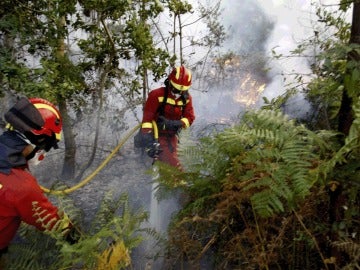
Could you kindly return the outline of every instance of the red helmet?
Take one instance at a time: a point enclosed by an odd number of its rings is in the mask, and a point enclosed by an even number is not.
[[[45,135],[51,137],[55,135],[56,140],[60,141],[61,137],[62,123],[62,119],[60,114],[58,110],[53,104],[46,100],[41,98],[30,98],[29,100],[39,112],[41,115],[44,121],[44,123],[41,127],[41,129],[33,129],[29,131],[35,135]]]
[[[186,91],[190,88],[192,80],[192,78],[191,71],[182,65],[182,66],[174,68],[170,74],[169,73],[168,79],[172,86],[176,89],[180,91]]]
[[[59,111],[53,104],[46,100],[41,98],[32,98],[28,99],[25,97],[21,97],[5,115],[5,119],[8,123],[6,127],[10,130],[16,130],[22,134],[33,144],[39,149],[43,149],[48,151],[52,148],[58,148],[57,142],[61,139],[62,121]]]

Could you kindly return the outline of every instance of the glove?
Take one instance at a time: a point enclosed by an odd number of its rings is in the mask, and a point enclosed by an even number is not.
[[[155,142],[155,139],[153,133],[151,132],[144,133],[143,131],[140,131],[141,137],[141,145],[144,147],[146,147],[151,144]]]
[[[62,221],[61,232],[63,236],[65,241],[72,245],[72,244],[76,244],[79,240],[81,236],[80,229],[71,222],[69,216],[65,213],[63,213]]]
[[[160,154],[162,151],[160,147],[160,144],[154,140],[155,141],[149,144],[145,147],[145,150],[149,157],[153,158],[157,158]]]
[[[167,119],[163,116],[159,116],[158,119],[157,124],[159,129],[162,130],[166,130],[178,132],[182,127],[183,126],[183,122],[180,120],[171,120]]]
[[[143,146],[145,151],[149,157],[154,158],[158,157],[159,155],[162,151],[160,147],[160,144],[156,141],[152,132],[149,132],[145,133],[141,131],[140,130],[141,138],[141,145]]]
[[[71,245],[78,243],[81,237],[80,231],[75,228],[73,226],[67,234],[66,234],[64,238],[66,242],[67,242]]]

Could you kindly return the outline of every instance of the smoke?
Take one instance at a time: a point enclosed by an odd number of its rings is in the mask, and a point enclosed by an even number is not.
[[[203,78],[202,88],[192,92],[194,97],[194,105],[198,119],[201,119],[201,124],[220,122],[221,123],[225,122],[230,123],[237,119],[240,114],[250,107],[254,107],[264,89],[266,84],[270,81],[266,73],[266,51],[268,40],[272,32],[274,24],[272,19],[266,14],[257,1],[249,0],[240,1],[224,0],[221,3],[222,15],[220,19],[227,33],[227,39],[219,51],[219,58],[215,57],[213,62],[208,65],[208,73]],[[222,59],[223,55],[228,55]],[[200,124],[197,121],[195,125]]]
[[[269,66],[270,68],[269,75],[272,81],[266,87],[263,96],[270,100],[284,93],[288,85],[291,85],[295,79],[295,74],[307,74],[311,73],[309,64],[305,58],[297,57],[285,57],[291,55],[291,51],[295,50],[299,42],[313,34],[311,25],[312,7],[310,1],[306,0],[296,0],[288,1],[274,0],[270,1],[262,0],[258,0],[262,8],[275,22],[275,26],[266,48],[266,50],[272,58],[271,52],[274,51],[278,55],[286,56],[279,59],[273,58]],[[286,113],[293,117],[304,118],[310,110],[310,106],[301,93],[289,100],[286,106]],[[262,105],[261,100],[259,104]]]
[[[310,0],[289,0],[285,1],[277,0],[246,0],[242,1],[222,0],[222,22],[228,33],[228,37],[221,51],[222,53],[233,52],[236,56],[228,61],[225,65],[225,75],[220,76],[218,69],[212,68],[213,80],[209,81],[210,86],[205,93],[195,93],[194,102],[198,117],[208,123],[227,121],[231,122],[249,108],[257,108],[263,105],[262,96],[270,100],[284,93],[289,83],[294,82],[294,74],[310,74],[309,64],[304,58],[296,57],[285,57],[277,60],[273,56],[272,51],[285,56],[289,56],[292,50],[296,49],[298,43],[312,34],[311,19],[312,13]],[[311,108],[301,93],[290,99],[286,107],[286,113],[293,117],[303,118]]]

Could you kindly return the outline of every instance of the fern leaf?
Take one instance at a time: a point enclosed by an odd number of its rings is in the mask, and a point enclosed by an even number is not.
[[[360,245],[353,241],[348,240],[344,241],[336,241],[332,243],[332,245],[341,251],[347,253],[345,254],[349,255],[350,259],[354,261],[359,261],[360,259]]]
[[[270,190],[265,190],[254,194],[251,198],[251,200],[254,210],[260,214],[260,216],[265,217],[269,217],[273,215],[275,213],[284,211],[284,207],[283,204],[277,195],[275,194]]]

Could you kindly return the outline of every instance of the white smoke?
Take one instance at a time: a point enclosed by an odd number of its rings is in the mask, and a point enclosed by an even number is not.
[[[288,84],[293,83],[296,74],[307,74],[311,72],[308,62],[304,58],[298,57],[286,57],[291,55],[291,51],[295,49],[300,42],[313,34],[311,26],[312,7],[309,0],[271,0],[257,0],[263,9],[275,22],[275,26],[266,48],[270,58],[272,58],[269,74],[271,81],[266,87],[263,96],[270,100],[284,93]],[[287,113],[300,118],[305,117],[310,108],[310,106],[301,93],[292,98],[289,102],[290,103],[287,107]],[[286,56],[276,60],[272,56],[272,50],[278,55]]]
[[[193,91],[195,109],[198,117],[208,122],[220,122],[225,119],[229,120],[235,118],[245,110],[251,102],[246,102],[257,97],[257,107],[262,105],[262,96],[272,99],[284,93],[286,89],[286,84],[294,78],[287,74],[310,73],[309,64],[304,59],[292,57],[279,60],[273,59],[272,50],[275,50],[277,54],[288,55],[304,37],[311,35],[310,18],[313,13],[310,0],[246,0],[242,1],[222,0],[221,4],[222,10],[221,22],[227,31],[228,37],[221,49],[223,53],[231,51],[240,56],[239,71],[240,80],[234,80],[230,83],[213,85],[213,90],[205,93]],[[289,113],[302,117],[310,108],[301,95],[292,100]],[[263,69],[269,69],[268,74],[258,73],[259,69],[244,71],[240,69],[251,67],[248,63],[244,64],[243,60],[256,62],[263,58],[269,60],[263,63]],[[251,80],[248,84],[242,85],[245,80]],[[261,89],[262,94],[252,94]],[[287,81],[283,82],[285,77]]]

